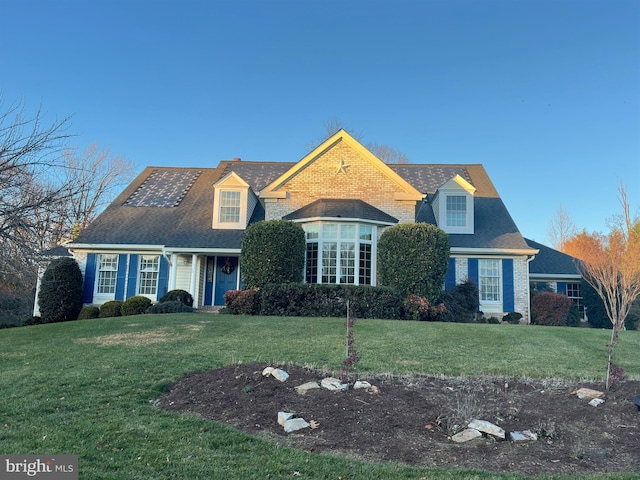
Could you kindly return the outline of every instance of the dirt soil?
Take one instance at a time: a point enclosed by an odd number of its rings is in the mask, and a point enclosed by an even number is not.
[[[369,461],[392,461],[429,468],[471,468],[497,472],[519,472],[530,475],[611,472],[640,472],[640,413],[634,403],[635,396],[640,394],[640,381],[623,381],[616,383],[606,395],[604,403],[596,407],[590,405],[588,399],[580,399],[572,392],[583,387],[604,391],[604,385],[573,382],[486,378],[446,378],[425,376],[358,378],[369,382],[377,388],[345,391],[313,390],[304,395],[297,394],[295,387],[310,381],[320,381],[330,373],[293,365],[279,366],[290,375],[285,382],[261,375],[266,364],[253,362],[189,375],[179,382],[154,403],[164,410],[194,414],[231,425],[238,429],[279,444],[313,452],[329,452]],[[464,429],[471,419],[487,420],[509,432],[529,430],[537,435],[537,441],[516,443],[485,436],[467,443],[456,443],[451,440],[452,435]],[[292,412],[309,422],[318,422],[319,426],[287,434],[277,420],[279,411]]]

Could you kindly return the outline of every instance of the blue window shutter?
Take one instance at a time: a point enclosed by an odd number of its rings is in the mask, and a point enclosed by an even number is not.
[[[136,295],[137,277],[138,269],[139,265],[138,258],[139,256],[136,254],[129,254],[129,269],[127,279],[126,299]]]
[[[468,258],[468,278],[475,283],[475,285],[479,287],[479,275],[478,258]]]
[[[83,303],[92,303],[95,283],[96,269],[96,253],[88,253],[86,263],[84,278],[83,295]]]
[[[514,312],[515,297],[514,286],[514,282],[513,259],[502,259],[502,271],[503,293],[503,308],[504,312]]]
[[[456,283],[456,262],[455,258],[450,258],[448,264],[448,268],[446,273],[445,282],[445,290],[449,290],[449,289],[454,287]]]
[[[565,282],[557,282],[557,286],[556,288],[558,293],[566,295],[567,293],[567,283]]]
[[[126,272],[127,254],[120,254],[118,257],[118,262],[116,278],[116,283],[115,300],[124,300],[124,294],[126,279]]]
[[[169,264],[163,255],[160,255],[159,262],[158,284],[157,295],[158,300],[166,293],[168,289],[169,271]]]

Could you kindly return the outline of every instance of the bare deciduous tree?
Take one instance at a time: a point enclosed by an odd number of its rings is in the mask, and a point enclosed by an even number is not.
[[[409,163],[408,157],[403,153],[387,145],[373,143],[369,143],[364,146],[384,163],[393,163],[402,164]],[[341,129],[345,130],[358,141],[362,143],[364,135],[361,133],[356,133],[352,130],[346,127],[342,121],[338,117],[333,117],[323,123],[325,135],[318,139],[316,143],[307,145],[307,149],[311,150]]]
[[[121,156],[113,156],[108,148],[100,148],[97,143],[93,143],[83,151],[81,156],[77,155],[77,150],[69,150],[64,153],[67,178],[74,187],[75,193],[70,200],[65,214],[66,218],[66,229],[63,240],[75,238],[101,211],[133,178],[135,171],[135,164]]]
[[[549,222],[548,237],[552,247],[556,249],[559,249],[563,243],[573,237],[578,233],[578,229],[569,215],[564,209],[562,205],[560,205],[557,211],[555,218]]]
[[[608,359],[606,389],[610,388],[613,363],[613,353],[626,318],[635,300],[640,294],[640,218],[632,218],[627,195],[624,186],[620,185],[619,190],[623,213],[612,224],[611,232],[606,235],[597,233],[589,234],[585,230],[562,244],[562,251],[579,259],[584,278],[594,289],[603,301],[608,317],[612,325],[612,335],[608,350]]]

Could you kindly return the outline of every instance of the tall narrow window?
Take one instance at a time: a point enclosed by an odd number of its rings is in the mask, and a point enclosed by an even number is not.
[[[467,212],[467,208],[466,197],[461,195],[448,195],[446,198],[446,222],[447,226],[456,227],[462,227],[466,226]]]
[[[116,254],[100,254],[98,262],[98,272],[96,294],[114,294],[116,287],[118,255]]]
[[[584,318],[584,306],[582,302],[582,298],[580,288],[580,283],[575,282],[571,282],[566,284],[567,290],[567,297],[569,297],[577,307],[580,314],[581,318]]]
[[[144,255],[140,257],[140,264],[138,282],[138,295],[155,295],[157,291],[159,264],[159,256]]]
[[[500,288],[501,280],[500,267],[501,261],[498,259],[480,259],[478,263],[479,271],[479,279],[480,301],[483,302],[501,302],[501,293]]]
[[[240,220],[240,191],[220,191],[219,223],[238,223]]]

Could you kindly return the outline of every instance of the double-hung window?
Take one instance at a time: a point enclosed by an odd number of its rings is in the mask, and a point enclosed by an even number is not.
[[[141,255],[140,260],[138,282],[138,295],[156,295],[158,283],[159,261],[159,256],[155,255]]]
[[[495,303],[501,302],[501,260],[497,259],[479,259],[478,265],[479,269],[479,281],[480,301],[482,302]]]
[[[465,227],[467,224],[467,197],[463,195],[446,195],[446,225],[449,227]]]
[[[103,295],[110,295],[115,293],[116,287],[118,256],[117,254],[100,254],[98,257],[98,272],[97,279],[96,294]]]
[[[238,191],[220,191],[219,223],[237,223],[240,221],[241,193]]]

